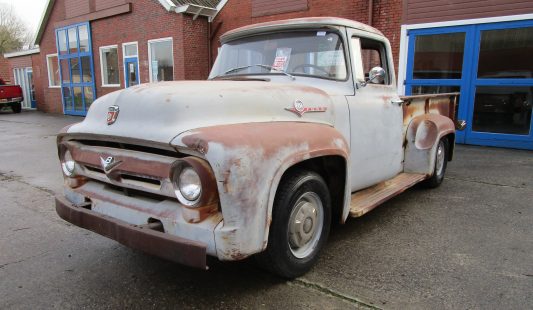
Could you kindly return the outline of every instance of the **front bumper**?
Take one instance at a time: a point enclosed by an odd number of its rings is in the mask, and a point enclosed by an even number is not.
[[[170,261],[197,268],[203,269],[207,269],[206,258],[207,245],[200,242],[186,239],[150,229],[142,226],[130,224],[122,221],[73,204],[65,198],[61,197],[56,197],[56,211],[61,218],[75,225],[89,230],[114,240],[124,245]]]

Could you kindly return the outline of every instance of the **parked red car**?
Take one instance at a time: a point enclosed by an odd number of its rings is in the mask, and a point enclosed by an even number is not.
[[[12,109],[14,113],[20,113],[22,108],[21,104],[23,100],[23,96],[22,89],[19,85],[7,85],[0,77],[0,109],[8,106]]]

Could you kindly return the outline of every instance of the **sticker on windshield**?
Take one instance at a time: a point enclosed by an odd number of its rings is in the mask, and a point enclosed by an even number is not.
[[[272,68],[271,72],[274,73],[278,71],[286,71],[288,66],[292,49],[290,48],[278,48],[276,51],[276,55]]]
[[[321,37],[322,36],[326,36],[326,31],[318,31],[317,34],[317,36]]]

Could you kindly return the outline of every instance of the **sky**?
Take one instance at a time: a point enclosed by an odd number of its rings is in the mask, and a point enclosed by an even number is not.
[[[23,21],[34,34],[37,30],[42,15],[48,0],[0,0],[0,4],[7,4],[12,6],[15,12]]]

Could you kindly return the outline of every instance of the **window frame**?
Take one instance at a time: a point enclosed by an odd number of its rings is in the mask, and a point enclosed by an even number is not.
[[[46,57],[47,69],[48,83],[49,81],[48,86],[50,88],[61,88],[61,78],[59,60],[58,53],[53,53],[55,54],[47,54]],[[53,74],[50,70],[50,60],[52,57],[56,57],[58,72],[58,80],[56,81],[57,85],[52,85],[51,80],[51,74]]]
[[[120,72],[119,68],[120,62],[118,50],[118,44],[113,45],[101,46],[99,48],[100,65],[101,73],[101,87],[118,88],[116,87],[120,88],[121,86]],[[118,80],[118,84],[106,84],[105,81],[104,77],[103,56],[103,52],[106,50],[113,49],[114,47],[117,51],[117,68]]]
[[[152,78],[153,77],[152,70],[152,66],[151,51],[150,44],[155,43],[170,41],[171,43],[171,52],[173,75],[172,79],[174,82],[175,78],[175,65],[174,52],[173,37],[164,37],[166,38],[162,38],[152,39],[147,41],[148,54],[149,74],[149,82],[152,83],[154,82]]]

